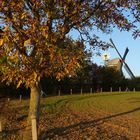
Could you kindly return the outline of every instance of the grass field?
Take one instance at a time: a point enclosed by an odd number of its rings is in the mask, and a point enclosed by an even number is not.
[[[41,100],[41,108],[40,129],[39,138],[43,140],[48,139],[56,139],[61,140],[65,139],[80,140],[78,139],[95,140],[140,140],[140,92],[130,92],[124,93],[103,93],[91,94],[75,95],[59,96],[43,98]],[[6,103],[1,112],[0,117],[3,123],[3,131],[0,135],[0,139],[22,139],[22,131],[24,127],[26,121],[28,110],[29,100],[22,100],[21,102],[18,100],[12,100],[8,103]]]

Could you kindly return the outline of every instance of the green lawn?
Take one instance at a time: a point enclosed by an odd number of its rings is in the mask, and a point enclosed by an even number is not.
[[[135,118],[140,119],[140,92],[130,92],[124,93],[126,92],[123,92],[119,93],[107,93],[89,94],[79,95],[75,95],[59,96],[46,98],[41,100],[41,103],[42,107],[50,111],[51,110],[59,110],[68,107],[75,110],[84,111],[88,111],[93,110],[93,107],[96,110],[98,110],[110,113],[118,113],[130,111],[133,111],[129,113],[132,115],[131,116]]]

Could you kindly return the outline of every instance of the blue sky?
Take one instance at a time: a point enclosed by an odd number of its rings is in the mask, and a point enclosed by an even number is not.
[[[132,33],[133,32],[121,31],[117,30],[119,29],[114,29],[114,30],[111,34],[107,35],[108,34],[103,34],[102,32],[96,31],[95,34],[100,36],[103,41],[110,42],[110,38],[111,38],[119,51],[121,55],[123,55],[125,51],[126,47],[130,48],[129,49],[129,51],[126,57],[125,61],[128,65],[133,73],[136,77],[140,76],[140,62],[139,64],[140,58],[140,38],[134,39],[133,40]],[[110,60],[119,57],[117,53],[114,48],[109,48],[109,49],[105,51],[101,51],[101,54],[104,54],[106,52],[110,54]],[[101,56],[93,55],[92,58],[93,63],[97,63],[99,65],[104,65],[104,61],[102,60]],[[70,34],[73,38],[78,37],[78,33],[74,31],[73,30]],[[125,76],[125,77],[129,78],[130,77],[127,73],[123,67],[123,72]]]
[[[96,33],[100,35],[103,40],[108,41],[111,37],[114,43],[117,47],[117,48],[121,54],[122,55],[123,55],[126,48],[127,46],[129,49],[129,51],[126,57],[126,61],[125,62],[127,63],[134,74],[136,76],[140,76],[140,62],[139,64],[140,58],[140,38],[138,38],[134,40],[132,36],[132,33],[130,32],[125,32],[123,31],[121,32],[116,29],[109,35],[104,34],[100,33]],[[116,51],[114,50],[116,49],[111,48],[106,51],[107,52],[110,54],[110,59],[112,59],[118,57],[118,55]],[[93,56],[93,62],[97,63],[99,65],[104,65],[104,63],[101,57],[97,56]],[[125,70],[123,68],[124,75],[127,77],[129,77]],[[102,53],[104,53],[103,51]]]

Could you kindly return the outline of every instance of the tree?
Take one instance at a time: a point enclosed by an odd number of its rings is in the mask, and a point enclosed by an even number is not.
[[[123,88],[127,87],[123,84],[126,82],[126,81],[124,76],[120,72],[115,70],[116,69],[105,67],[101,67],[100,70],[101,74],[101,78],[102,82],[101,81],[101,86],[105,91],[109,91],[111,86],[114,90],[119,90],[117,89],[121,86]]]
[[[136,28],[135,24],[139,20],[129,20],[126,13],[124,14],[126,9],[134,18],[132,19],[138,19],[139,9],[140,3],[135,0],[93,0],[69,0],[65,1],[61,0],[12,0],[8,1],[6,0],[2,0],[0,3],[0,19],[2,30],[0,42],[0,49],[1,57],[0,70],[2,74],[1,78],[3,81],[7,80],[7,83],[14,82],[18,87],[23,83],[27,86],[31,88],[30,108],[29,117],[34,114],[39,120],[39,100],[40,102],[39,85],[40,79],[44,76],[48,76],[53,75],[59,80],[65,76],[74,74],[76,68],[80,67],[80,60],[83,53],[83,49],[84,45],[83,42],[87,42],[95,48],[100,48],[104,49],[110,45],[106,43],[101,41],[100,41],[98,37],[93,34],[91,35],[89,31],[94,31],[94,29],[99,29],[105,33],[109,33],[114,27],[118,27],[119,30],[128,30]],[[67,35],[73,30],[78,31],[79,35],[79,40],[72,39]]]

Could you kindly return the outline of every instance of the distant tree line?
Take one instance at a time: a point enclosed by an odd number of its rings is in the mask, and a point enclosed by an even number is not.
[[[102,88],[102,91],[110,91],[112,88],[112,91],[118,91],[120,86],[122,91],[128,90],[132,90],[131,91],[135,88],[135,90],[139,91],[140,89],[140,77],[137,77],[133,79],[126,79],[123,74],[111,68],[110,68],[103,66],[99,66],[96,64],[94,64],[89,61],[87,61],[84,65],[82,69],[77,72],[77,73],[78,74],[73,77],[70,75],[64,78],[60,81],[57,80],[53,77],[43,77],[41,80],[41,87],[42,91],[46,93],[48,95],[58,95],[59,90],[61,93],[62,94],[70,94],[70,90],[72,90],[74,94],[75,93],[80,93],[82,89],[83,94],[84,93],[90,93],[92,88],[92,92],[100,92]],[[13,84],[7,85],[5,83],[1,83],[0,86],[0,96],[12,96],[17,97],[20,95],[22,95],[28,97],[30,92],[30,89],[25,87],[26,86],[22,85],[18,88]]]

